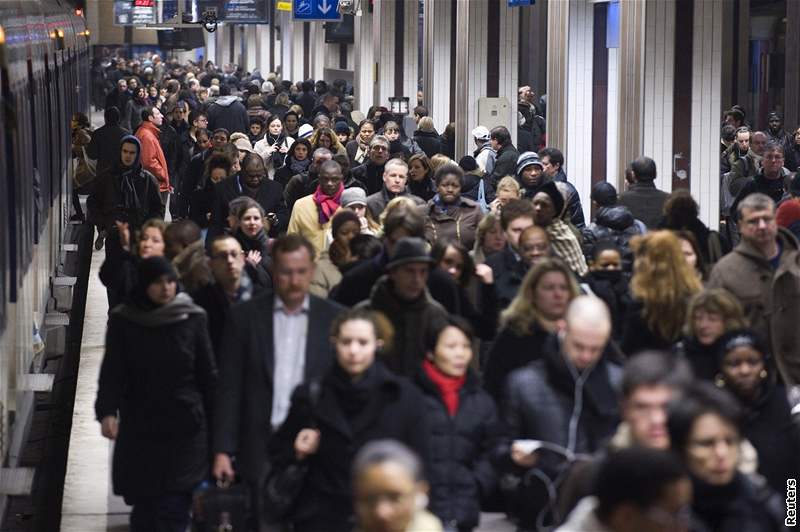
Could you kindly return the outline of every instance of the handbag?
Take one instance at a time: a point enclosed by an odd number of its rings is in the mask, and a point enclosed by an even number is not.
[[[219,483],[212,485],[207,483],[195,492],[193,503],[193,532],[245,532],[249,530],[248,523],[250,516],[250,494],[245,484],[237,484],[229,486]]]
[[[285,469],[271,471],[266,481],[264,492],[265,502],[264,506],[272,520],[283,521],[289,516],[303,488],[309,469],[309,459],[289,464]],[[316,426],[313,413],[317,404],[321,391],[321,382],[314,380],[309,385],[309,391],[312,417],[311,428]]]

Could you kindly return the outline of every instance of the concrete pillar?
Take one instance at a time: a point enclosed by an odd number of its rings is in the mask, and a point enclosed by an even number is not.
[[[376,104],[388,106],[390,97],[408,96],[410,109],[416,105],[418,70],[418,0],[375,0],[372,29],[373,33],[373,44],[375,51],[375,61],[377,65],[377,78],[373,88],[374,100]],[[399,57],[402,57],[402,64],[396,64]]]
[[[215,64],[221,67],[227,62],[227,54],[226,50],[228,45],[227,34],[229,27],[221,23],[217,28],[215,35],[216,42],[214,60]]]
[[[452,49],[454,36],[452,30],[452,23],[456,15],[454,8],[456,4],[448,0],[425,0],[424,10],[423,67],[423,104],[428,107],[429,115],[433,119],[435,128],[441,133],[454,115],[453,82],[455,66],[452,60]]]
[[[212,33],[204,32],[204,36],[206,44],[205,48],[206,50],[205,57],[206,61],[210,60],[215,63],[217,62],[217,37],[218,29],[217,32]]]
[[[316,80],[324,78],[325,59],[327,54],[327,48],[334,46],[326,44],[324,38],[324,28],[322,22],[312,22],[310,25],[309,53],[310,63],[309,67],[310,77]]]
[[[520,85],[529,85],[538,97],[547,92],[547,72],[548,2],[538,2],[531,6],[519,7],[520,19],[520,71],[519,75]]]
[[[669,193],[672,189],[673,173],[673,133],[675,45],[675,0],[660,0],[656,2],[650,0],[645,15],[645,60],[643,93],[644,113],[641,125],[643,132],[643,145],[642,154],[649,156],[655,161],[658,170],[656,187]]]
[[[577,189],[581,198],[589,198],[591,189],[592,158],[591,118],[593,114],[593,68],[594,46],[594,4],[589,0],[570,0],[567,59],[566,124],[566,138],[564,144],[557,144],[548,138],[548,145],[562,150],[565,158],[565,170],[570,181]],[[583,200],[585,216],[589,215],[590,201]]]
[[[692,154],[691,167],[691,193],[700,205],[700,218],[712,229],[718,228],[719,218],[719,127],[721,108],[722,77],[721,76],[723,21],[723,0],[705,0],[694,4],[693,62],[692,67],[693,73],[691,133]]]
[[[798,69],[795,61],[786,61],[785,70],[785,105],[784,120],[787,131],[791,131],[797,125],[800,118],[800,69]],[[788,1],[787,6],[786,58],[797,58],[800,53],[800,3],[793,1]]]
[[[245,71],[251,72],[259,67],[259,43],[257,35],[257,30],[258,26],[254,25],[243,26],[245,43],[243,54]]]
[[[354,18],[354,47],[355,51],[354,62],[354,92],[355,100],[354,109],[361,110],[365,116],[370,106],[374,105],[374,94],[373,87],[374,81],[375,57],[373,45],[373,14],[369,13],[367,9],[362,9],[362,15]]]
[[[294,24],[291,19],[291,14],[286,12],[281,12],[281,53],[282,79],[296,81],[293,75],[293,57],[295,52],[293,48],[294,36],[295,29]]]
[[[619,91],[619,141],[618,154],[619,168],[625,168],[630,161],[642,155],[643,126],[642,122],[643,112],[643,94],[645,55],[645,14],[648,4],[643,1],[620,1]],[[622,173],[617,173],[617,190],[622,190],[624,185]]]
[[[548,98],[546,127],[548,144],[555,146],[565,146],[567,137],[567,84],[568,80],[567,61],[567,54],[569,42],[569,29],[570,1],[558,1],[548,3],[548,20],[547,43],[548,56],[547,67],[547,92]]]

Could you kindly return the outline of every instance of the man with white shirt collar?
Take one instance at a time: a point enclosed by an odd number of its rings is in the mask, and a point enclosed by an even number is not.
[[[331,324],[343,307],[309,294],[309,289],[314,273],[314,247],[302,236],[291,234],[279,238],[272,247],[272,274],[275,293],[256,297],[232,308],[225,329],[220,350],[220,374],[215,412],[213,476],[221,480],[233,479],[234,470],[250,484],[255,503],[259,504],[258,486],[267,469],[266,447],[270,437],[286,418],[294,389],[299,383],[321,378],[335,358],[328,339]]]

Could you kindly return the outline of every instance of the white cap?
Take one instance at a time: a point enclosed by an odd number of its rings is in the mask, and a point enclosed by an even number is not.
[[[298,138],[308,138],[313,134],[314,130],[313,126],[309,124],[304,124],[299,127],[298,132]]]
[[[490,140],[490,132],[488,128],[484,126],[479,125],[474,129],[472,131],[472,135],[474,139],[487,141]]]

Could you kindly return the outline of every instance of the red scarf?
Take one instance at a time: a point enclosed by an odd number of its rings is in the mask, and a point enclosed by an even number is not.
[[[319,213],[319,223],[324,226],[330,219],[340,206],[342,194],[345,186],[341,183],[336,193],[332,196],[328,196],[323,193],[319,185],[313,195],[313,201],[317,204]]]
[[[459,377],[451,377],[444,374],[427,358],[423,362],[423,369],[432,382],[436,385],[441,395],[447,409],[451,417],[455,415],[458,409],[459,403],[459,392],[466,380],[466,375]]]

